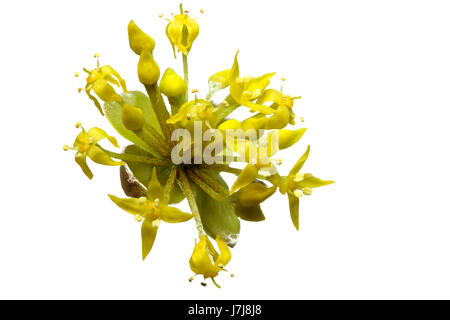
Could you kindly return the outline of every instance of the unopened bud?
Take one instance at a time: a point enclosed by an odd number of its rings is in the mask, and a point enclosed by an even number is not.
[[[168,97],[177,97],[185,93],[187,88],[185,81],[172,69],[168,68],[163,75],[160,82],[160,88],[162,92]]]
[[[126,103],[125,103],[122,110],[122,121],[125,127],[129,130],[135,131],[140,129],[143,127],[144,123],[144,115],[142,109],[138,108],[139,107],[134,107]]]
[[[131,20],[128,25],[128,31],[129,43],[130,47],[137,55],[141,55],[141,54],[144,49],[149,49],[151,53],[155,46],[154,40],[144,32],[135,24],[133,20]]]
[[[141,83],[145,85],[154,85],[158,80],[160,76],[160,70],[157,64],[154,59],[150,49],[144,49],[141,54],[138,64],[138,76]]]

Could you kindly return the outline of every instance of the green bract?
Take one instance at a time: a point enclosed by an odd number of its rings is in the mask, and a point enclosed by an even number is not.
[[[192,90],[193,96],[189,96],[188,55],[199,32],[198,24],[180,7],[180,13],[169,22],[166,31],[170,44],[181,52],[183,65],[183,78],[168,66],[160,80],[160,68],[154,58],[155,42],[132,21],[128,24],[129,46],[138,57],[137,74],[142,86],[141,91],[128,91],[124,80],[111,66],[100,66],[98,59],[96,68],[87,72],[85,91],[89,98],[117,132],[130,143],[120,151],[107,150],[100,144],[107,140],[115,147],[119,147],[115,138],[99,128],[84,129],[79,122],[76,127],[81,129],[72,147],[64,146],[64,150],[76,150],[75,161],[90,180],[93,174],[87,163],[87,157],[96,163],[111,166],[120,166],[120,182],[126,196],[109,195],[110,199],[121,209],[130,214],[141,223],[142,255],[144,260],[154,246],[159,223],[188,223],[193,218],[198,236],[189,264],[192,271],[212,280],[218,286],[215,279],[232,258],[230,248],[237,244],[242,220],[256,222],[266,220],[261,205],[278,191],[288,197],[290,215],[295,228],[299,230],[299,197],[312,195],[312,189],[334,183],[328,180],[322,180],[309,173],[300,172],[310,153],[310,146],[286,176],[279,174],[283,159],[276,156],[278,151],[294,147],[305,134],[306,128],[295,128],[294,101],[299,98],[269,87],[275,73],[262,73],[259,77],[243,76],[236,53],[233,63],[228,69],[214,73],[208,80],[210,90],[203,98],[197,97],[198,90]],[[233,118],[233,110],[246,107],[253,114],[246,119]],[[187,200],[191,213],[184,212],[173,206]],[[218,103],[211,99],[220,90],[226,91],[224,100]],[[222,177],[222,173],[234,174],[236,178],[229,186]],[[209,238],[216,242],[217,251]],[[116,92],[115,86],[123,92]]]

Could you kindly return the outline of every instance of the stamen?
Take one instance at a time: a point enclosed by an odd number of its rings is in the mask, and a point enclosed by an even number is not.
[[[281,77],[281,81],[285,81],[287,79],[285,77]]]
[[[164,16],[161,12],[161,14],[159,14],[159,18],[162,18]]]
[[[186,114],[186,118],[188,121],[191,120],[191,116],[188,112],[188,114]]]
[[[79,77],[79,72],[75,72],[74,75],[75,77]]]
[[[84,89],[80,87],[80,88],[77,89],[78,93],[82,93],[80,92]]]
[[[301,122],[304,122],[305,120],[303,116],[302,116],[299,118]]]
[[[192,282],[194,279],[194,277],[191,277],[187,280],[190,282]]]
[[[160,220],[158,219],[152,221],[152,226],[154,227],[158,227],[160,224]]]
[[[299,182],[303,180],[304,180],[304,174],[300,173],[297,173],[294,178],[294,179],[295,182]]]
[[[147,198],[145,197],[141,197],[138,199],[138,203],[141,204],[145,203],[147,200]]]
[[[294,194],[297,198],[301,198],[303,194],[301,190],[296,190],[295,189]]]
[[[228,107],[229,105],[229,103],[228,102],[224,100],[222,103],[224,107]]]
[[[67,151],[71,148],[67,145],[64,145],[63,148],[64,151]]]
[[[276,157],[278,158],[272,158],[273,162],[274,160],[277,165],[281,165],[283,163],[283,159],[280,157]]]
[[[143,219],[143,217],[141,215],[137,214],[133,216],[135,217],[134,218],[137,222],[141,222]]]
[[[94,144],[94,138],[93,137],[89,137],[88,139],[88,143],[91,145]]]
[[[219,262],[218,267],[221,269],[225,268],[224,267],[224,265],[220,263]]]
[[[312,188],[308,187],[304,187],[306,188],[303,188],[303,194],[307,195],[308,196],[312,195],[312,190],[313,192]]]
[[[81,126],[81,122],[77,122],[75,125],[76,128],[80,128]]]
[[[191,93],[192,91],[193,95],[194,93],[198,93],[200,91],[197,89],[192,89]]]
[[[204,14],[206,12],[204,11],[206,10],[202,9],[201,8],[200,13]]]
[[[204,287],[208,286],[207,285],[207,283],[203,282],[201,282],[201,285]]]
[[[230,277],[233,278],[235,277],[235,274],[230,274]]]
[[[99,58],[100,54],[99,53],[95,53],[93,57],[95,58]]]

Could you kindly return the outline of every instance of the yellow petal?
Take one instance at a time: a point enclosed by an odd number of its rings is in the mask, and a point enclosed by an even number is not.
[[[91,171],[87,165],[86,160],[86,155],[83,155],[79,153],[77,153],[75,157],[75,161],[81,168],[84,174],[90,179],[94,178],[93,177],[93,175]]]
[[[160,217],[164,222],[171,223],[177,223],[184,222],[190,220],[193,216],[192,214],[186,213],[174,207],[172,207],[165,205],[161,205],[160,212]]]
[[[221,71],[214,74],[209,78],[208,82],[210,87],[214,88],[217,90],[223,89],[229,86],[230,85],[231,73],[231,69],[226,69],[228,70]]]
[[[247,101],[242,103],[243,105],[256,112],[259,112],[263,114],[273,114],[275,111],[276,110],[264,105]]]
[[[153,201],[158,198],[158,199],[162,200],[163,198],[163,190],[157,176],[156,167],[153,167],[152,176],[147,189],[147,196],[150,201]]]
[[[94,145],[89,149],[87,154],[91,160],[99,164],[111,166],[125,165],[123,161],[116,161],[114,160],[103,151],[101,149]]]
[[[294,166],[289,173],[289,176],[293,176],[298,173],[303,166],[309,155],[310,151],[310,146],[309,144],[305,153],[304,153]]]
[[[261,90],[261,92],[269,85],[270,81],[270,79],[276,74],[274,73],[269,73],[267,74],[266,74],[257,78],[253,78],[248,82],[247,89],[248,90],[251,92],[255,91],[256,90]]]
[[[307,129],[305,128],[300,128],[302,129],[294,130],[279,130],[279,148],[280,150],[288,148],[298,142],[301,137],[303,136]]]
[[[216,261],[216,265],[219,266],[219,265],[226,266],[231,259],[231,252],[228,246],[222,239],[220,236],[217,236],[216,241],[219,248],[220,253],[218,258]]]
[[[299,198],[292,194],[288,192],[289,206],[291,218],[292,222],[297,230],[299,230]]]
[[[113,137],[108,135],[105,131],[97,127],[93,127],[87,131],[87,136],[92,138],[94,140],[92,140],[94,144],[101,140],[101,139],[106,138],[110,141],[110,143],[114,145],[115,147],[119,147],[116,138]]]
[[[143,202],[141,199],[133,198],[119,198],[113,195],[108,195],[111,200],[118,206],[125,211],[131,214],[135,215],[139,215],[143,216],[145,212],[146,203],[145,199]]]
[[[252,182],[256,179],[258,173],[258,169],[254,165],[248,164],[242,171],[238,177],[237,178],[231,189],[230,193],[234,193],[237,190],[246,186]]]
[[[142,224],[141,230],[142,248],[142,259],[145,260],[152,248],[157,234],[158,226],[154,226],[153,221],[149,219],[145,219]]]

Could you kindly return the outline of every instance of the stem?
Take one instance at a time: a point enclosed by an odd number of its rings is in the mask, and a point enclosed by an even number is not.
[[[164,166],[169,164],[168,160],[154,158],[150,158],[145,156],[132,154],[120,154],[112,152],[103,148],[98,144],[95,145],[109,156],[113,158],[125,161],[144,163],[152,165],[160,166]]]
[[[163,133],[167,141],[170,141],[171,137],[171,131],[167,123],[168,118],[169,119],[170,115],[166,107],[160,90],[156,84],[149,86],[150,85],[145,85],[146,90],[148,94],[154,111]]]
[[[182,189],[187,199],[196,223],[197,229],[199,236],[201,236],[205,235],[205,234],[201,220],[199,211],[195,198],[194,194],[192,190],[188,179],[184,170],[180,170],[180,174],[179,179],[181,186]]]
[[[170,200],[171,193],[173,189],[174,184],[176,180],[177,174],[177,170],[175,166],[171,168],[166,184],[164,188],[164,196],[163,203],[165,204],[169,204]]]
[[[154,139],[146,129],[142,128],[133,132],[140,138],[148,145],[152,148],[160,153],[165,157],[166,157],[170,154],[169,150],[165,147],[162,146],[158,141]]]
[[[229,195],[229,191],[228,188],[218,182],[218,180],[214,179],[206,173],[206,172],[199,168],[192,168],[193,172],[206,183],[210,186],[215,190],[217,190],[217,193],[227,196]]]
[[[229,195],[229,191],[226,196],[220,193],[213,188],[209,185],[192,171],[193,170],[187,170],[186,173],[191,181],[192,181],[213,199],[219,201],[224,201],[226,200],[228,195]]]
[[[189,85],[188,68],[188,64],[187,55],[182,54],[183,60],[183,64],[184,80],[186,84],[186,90],[184,99],[186,103],[187,102],[189,98]]]

